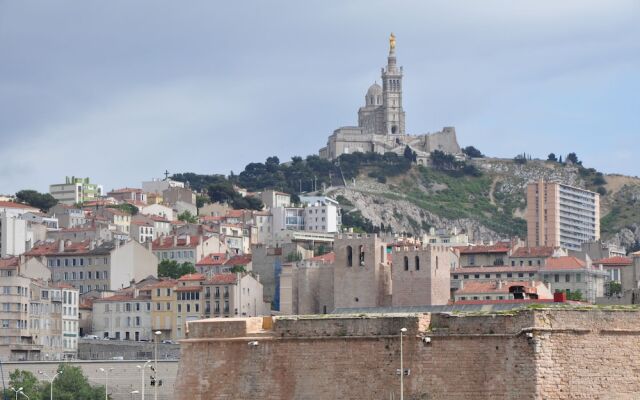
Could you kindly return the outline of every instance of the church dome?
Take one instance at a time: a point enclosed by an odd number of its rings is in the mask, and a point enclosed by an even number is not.
[[[365,97],[367,107],[368,106],[374,106],[382,104],[382,87],[376,83],[370,86]]]

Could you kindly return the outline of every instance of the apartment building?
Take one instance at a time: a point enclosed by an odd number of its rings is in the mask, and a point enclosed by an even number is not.
[[[73,177],[66,177],[64,183],[50,185],[50,194],[62,204],[71,205],[97,200],[98,198],[102,196],[104,191],[102,185],[99,185],[91,183],[89,178],[79,178],[71,176]]]
[[[462,285],[456,292],[454,296],[454,302],[474,301],[483,300],[548,300],[553,299],[553,295],[549,289],[543,282],[535,281],[510,281],[496,280],[498,281],[478,282],[470,282]]]
[[[580,251],[582,242],[597,241],[600,237],[600,201],[598,193],[559,183],[540,181],[527,185],[527,209],[526,213],[527,227],[527,243],[529,247],[540,246],[562,247],[566,249]]]
[[[179,263],[188,262],[194,265],[205,256],[212,253],[227,253],[227,246],[221,242],[217,237],[207,237],[199,235],[172,235],[170,236],[160,237],[153,241],[152,248],[154,253],[159,260],[174,260]]]
[[[91,240],[75,242],[61,240],[42,242],[29,251],[25,253],[26,257],[40,260],[51,269],[53,281],[65,283],[79,290],[81,294],[93,290],[116,290],[124,287],[128,287],[131,281],[138,281],[150,276],[156,276],[158,260],[149,248],[135,241],[121,241],[115,239],[109,242],[98,242]]]
[[[338,202],[331,198],[324,196],[300,196],[301,202],[305,205],[304,230],[308,231],[330,233],[340,232],[342,224],[341,209]]]
[[[125,202],[135,204],[147,204],[147,196],[145,192],[141,189],[137,188],[120,188],[122,189],[113,190],[107,193],[107,196],[115,199],[121,202]]]
[[[94,300],[92,307],[92,324],[93,328],[92,333],[100,337],[121,340],[152,340],[152,303],[150,290],[134,288],[128,288],[128,289],[120,291],[115,295]]]

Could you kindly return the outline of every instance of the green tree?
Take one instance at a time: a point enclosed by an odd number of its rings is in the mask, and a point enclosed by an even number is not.
[[[577,165],[582,165],[582,162],[580,161],[579,160],[576,154],[577,153],[571,152],[573,153],[569,153],[566,157],[566,162],[570,162]]]
[[[606,288],[606,295],[611,296],[622,293],[622,287],[621,283],[614,281],[609,281],[606,285],[605,290]]]
[[[558,160],[555,154],[554,153],[550,153],[548,156],[547,161],[557,162]]]
[[[41,400],[41,385],[36,376],[32,373],[26,370],[17,369],[9,374],[10,379],[9,386],[15,388],[23,388],[23,392],[31,399],[36,400]],[[5,390],[3,398],[14,398],[15,394],[11,389]]]
[[[192,215],[188,210],[185,210],[184,212],[178,215],[178,220],[188,223],[197,223],[198,219],[197,216]]]
[[[91,386],[87,378],[83,373],[80,367],[71,366],[66,364],[59,364],[57,371],[60,373],[56,379],[53,386],[53,398],[57,400],[75,400],[79,399],[86,400],[100,400],[105,399],[105,387],[101,385]],[[23,389],[30,399],[35,400],[49,400],[51,387],[49,381],[43,381],[37,385],[37,391],[32,392],[33,396]],[[110,395],[107,399],[111,399]]]
[[[231,273],[245,273],[247,272],[245,266],[243,265],[237,265],[233,267],[230,270]]]
[[[107,208],[112,208],[117,209],[126,213],[130,215],[136,215],[139,211],[139,209],[134,205],[127,203],[122,203],[124,204],[112,205],[108,205]]]
[[[580,290],[576,290],[568,293],[566,293],[567,300],[578,301],[584,301],[582,293]]]
[[[38,192],[34,190],[22,190],[16,193],[16,197],[19,201],[44,211],[48,211],[52,207],[58,203],[58,201],[52,195],[47,193],[43,194]]]
[[[206,195],[196,195],[196,206],[197,208],[201,208],[207,203],[210,201],[208,196]]]
[[[473,146],[468,146],[464,148],[463,147],[462,151],[464,154],[471,158],[482,158],[485,156],[481,153],[482,152]]]
[[[197,272],[193,264],[188,262],[185,262],[181,264],[174,260],[162,260],[158,265],[158,277],[177,279],[182,276]]]

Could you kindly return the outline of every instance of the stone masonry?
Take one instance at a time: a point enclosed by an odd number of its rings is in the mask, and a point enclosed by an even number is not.
[[[190,337],[181,343],[181,356],[176,385],[180,398],[202,399],[399,399],[399,377],[395,372],[399,366],[400,348],[399,331],[407,327],[403,342],[404,365],[411,373],[404,378],[405,399],[635,399],[640,390],[637,367],[640,363],[640,312],[636,309],[529,309],[501,314],[449,315],[445,314],[331,316],[204,320],[190,323]]]

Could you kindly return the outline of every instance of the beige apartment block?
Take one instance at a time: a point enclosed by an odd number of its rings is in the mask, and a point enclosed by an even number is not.
[[[598,193],[559,183],[541,180],[527,185],[527,209],[526,213],[527,227],[527,245],[531,247],[542,246],[560,247],[570,250],[581,250],[581,243],[598,240],[600,236],[600,205]]]

